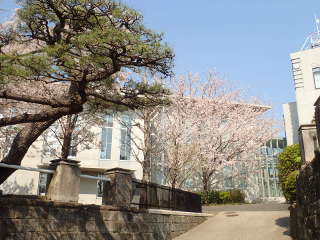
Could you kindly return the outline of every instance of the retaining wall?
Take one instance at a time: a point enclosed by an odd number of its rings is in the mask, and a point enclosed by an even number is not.
[[[137,210],[129,208],[120,208],[108,206],[88,205],[64,203],[60,203],[35,199],[31,199],[11,197],[0,197],[0,240],[38,240],[56,239],[63,240],[98,240],[102,239],[113,240],[169,240],[187,231],[206,220],[209,215],[198,213],[193,213],[173,212],[157,210]]]
[[[297,200],[295,204],[291,206],[290,211],[290,229],[292,237],[297,240],[313,240],[320,239],[320,157],[318,152],[316,158],[311,162],[303,166],[299,174],[297,181]]]

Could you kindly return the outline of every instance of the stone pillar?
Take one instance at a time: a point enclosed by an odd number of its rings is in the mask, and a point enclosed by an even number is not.
[[[130,207],[131,203],[131,200],[133,192],[132,174],[132,170],[130,170],[119,168],[114,168],[106,171],[105,176],[111,180],[104,183],[103,192],[102,204],[106,205],[110,205],[120,207]]]
[[[319,151],[319,146],[317,138],[317,134],[316,125],[314,124],[309,124],[307,125],[301,125],[299,129],[299,139],[301,151],[302,164],[305,164],[312,161],[314,159],[315,155],[315,151]]]
[[[52,160],[50,166],[51,168],[56,170],[52,177],[49,185],[46,198],[49,200],[65,202],[78,202],[80,189],[80,174],[81,172],[79,166],[78,161],[68,160]]]

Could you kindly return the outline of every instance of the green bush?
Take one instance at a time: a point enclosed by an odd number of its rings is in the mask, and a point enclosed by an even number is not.
[[[299,173],[299,171],[297,170],[292,172],[291,172],[286,179],[286,180],[284,183],[284,188],[283,193],[286,199],[289,203],[293,203],[296,199],[296,180]]]
[[[237,203],[244,203],[245,201],[245,196],[243,192],[241,190],[237,189],[232,189],[234,190],[230,190],[230,193],[231,201]]]
[[[231,203],[231,199],[230,192],[222,191],[223,192],[219,192],[219,197],[222,204]]]
[[[209,191],[208,193],[204,192],[202,192],[200,193],[201,197],[202,204],[218,203],[220,200],[219,196],[219,192],[217,191]]]
[[[202,204],[218,204],[237,203],[243,203],[245,202],[245,198],[244,194],[241,190],[235,189],[231,190],[225,191],[209,191],[207,194],[203,192],[200,193],[202,201]]]
[[[291,203],[295,201],[296,197],[295,191],[296,185],[296,177],[298,174],[298,170],[300,169],[301,163],[301,156],[300,147],[298,144],[294,144],[289,146],[285,148],[283,152],[279,154],[279,164],[278,162],[279,177],[280,185],[283,193],[287,201]]]

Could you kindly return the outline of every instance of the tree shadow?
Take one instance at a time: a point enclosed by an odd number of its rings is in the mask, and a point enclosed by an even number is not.
[[[0,240],[11,239],[50,239],[54,240],[65,239],[95,239],[114,240],[118,233],[111,233],[109,223],[102,212],[108,213],[109,210],[101,211],[101,206],[95,205],[87,205],[47,201],[42,200],[39,196],[2,196],[0,199],[0,209],[3,219],[0,223]],[[110,219],[109,220],[116,222],[118,219]]]
[[[289,229],[290,221],[290,217],[281,217],[283,218],[279,218],[275,220],[275,223],[282,228],[286,229],[285,230],[283,233],[283,235],[290,236],[290,227]]]
[[[15,178],[14,181],[6,181],[0,186],[0,190],[2,190],[2,193],[5,194],[11,194],[24,195],[28,195],[33,193],[33,190],[35,186],[34,179],[33,179],[27,184],[19,184]]]

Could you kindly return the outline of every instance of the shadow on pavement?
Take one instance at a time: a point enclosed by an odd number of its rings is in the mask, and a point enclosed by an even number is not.
[[[290,236],[289,223],[290,218],[288,217],[281,217],[283,218],[279,218],[275,220],[275,223],[279,226],[285,229],[285,232],[284,230],[283,235]]]
[[[288,211],[289,204],[271,203],[264,203],[262,204],[249,204],[229,205],[219,205],[203,206],[203,212],[209,212],[207,213],[216,212],[225,212],[223,211],[230,212],[249,211]]]

